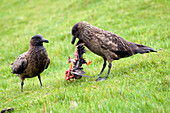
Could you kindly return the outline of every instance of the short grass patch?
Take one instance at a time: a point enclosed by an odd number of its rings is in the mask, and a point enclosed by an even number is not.
[[[120,0],[116,1],[110,0],[62,0],[54,1],[46,0],[42,1],[24,0],[15,0],[11,1],[7,0],[1,0],[0,3],[0,59],[0,110],[10,107],[14,107],[14,112],[52,112],[56,113],[67,112],[76,112],[81,113],[86,112],[90,112],[94,113],[99,112],[151,112],[166,113],[170,112],[170,88],[170,66],[169,61],[170,55],[170,33],[169,10],[170,2],[166,0],[128,0],[130,1]],[[75,47],[71,44],[71,29],[73,25],[80,21],[86,21],[93,25],[101,28],[119,35],[129,41],[142,44],[156,49],[158,53],[151,53],[142,55],[138,54],[131,57],[112,62],[112,68],[108,80],[101,82],[95,82],[95,78],[84,78],[74,81],[64,81],[64,73],[68,68],[69,66],[67,62],[68,56],[74,57],[74,51]],[[37,77],[25,80],[23,93],[20,92],[20,79],[11,74],[10,64],[22,53],[28,50],[30,38],[36,34],[41,34],[45,38],[49,40],[50,44],[44,44],[45,47],[51,60],[50,67],[41,74],[43,86],[41,88]],[[88,66],[84,66],[86,73],[91,76],[96,75],[99,73],[103,63],[102,58],[87,50],[84,56],[87,60],[92,60],[92,64]],[[106,68],[101,76],[105,76],[107,72],[107,68]]]

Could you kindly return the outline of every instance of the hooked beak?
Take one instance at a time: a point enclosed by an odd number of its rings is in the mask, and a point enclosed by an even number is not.
[[[76,39],[76,37],[74,36],[72,36],[72,40],[71,43],[74,44]]]
[[[49,41],[43,38],[41,42],[49,43]]]

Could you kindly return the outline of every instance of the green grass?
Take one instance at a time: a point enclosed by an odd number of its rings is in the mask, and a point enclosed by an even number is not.
[[[170,112],[170,66],[169,62],[170,58],[170,21],[169,23],[170,17],[170,2],[167,0],[131,0],[127,1],[123,0],[119,0],[115,1],[111,0],[51,0],[38,1],[28,0],[15,0],[11,1],[7,0],[0,0],[0,7],[0,65],[0,110],[10,107],[14,107],[14,112],[38,112],[57,113],[68,112],[79,112],[77,113],[90,112],[94,113],[101,112],[151,112],[166,113]],[[74,82],[64,81],[64,73],[68,68],[69,66],[67,62],[68,56],[74,57],[74,51],[75,47],[70,43],[72,35],[70,34],[72,26],[79,21],[86,21],[93,25],[101,28],[119,35],[129,41],[146,45],[154,48],[159,52],[155,53],[151,53],[142,55],[138,54],[131,57],[112,62],[112,68],[108,80],[101,82],[95,82],[95,78],[83,78]],[[41,88],[37,77],[25,80],[24,89],[23,93],[20,92],[20,79],[11,74],[10,64],[22,53],[28,50],[30,38],[36,34],[40,34],[51,42],[48,44],[44,44],[51,60],[51,63],[48,69],[41,74],[42,82],[44,86]],[[84,66],[86,73],[91,76],[96,75],[99,73],[103,63],[102,58],[89,51],[87,51],[84,57],[93,62],[88,66]],[[105,76],[107,72],[107,67],[102,75]],[[158,49],[162,47],[162,51]]]

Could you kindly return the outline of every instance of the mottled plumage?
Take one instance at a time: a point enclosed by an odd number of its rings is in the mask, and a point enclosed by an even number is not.
[[[102,57],[103,57],[104,61],[103,67],[99,75],[102,73],[105,68],[106,64],[106,59],[109,63],[109,66],[108,64],[109,69],[107,75],[104,79],[106,79],[108,77],[110,70],[111,66],[111,62],[114,60],[118,60],[121,58],[128,57],[138,53],[142,53],[140,54],[151,52],[155,52],[152,48],[139,44],[129,42],[117,35],[111,32],[107,31],[101,29],[91,25],[88,23],[84,21],[75,24],[72,29],[72,33],[73,37],[72,40],[72,44],[74,44],[77,37],[80,40],[76,43],[78,44],[81,43],[85,43],[85,46],[90,50],[96,54]],[[96,80],[103,80],[103,78],[100,77],[100,78]]]
[[[13,74],[17,74],[20,77],[21,81],[21,93],[22,91],[24,82],[23,82],[25,78],[31,78],[37,76],[38,76],[41,86],[42,86],[40,75],[40,73],[44,71],[44,69],[47,69],[50,62],[50,60],[47,54],[46,50],[43,45],[43,41],[44,42],[48,43],[48,40],[46,40],[40,35],[36,35],[31,38],[29,47],[28,51],[20,55],[19,56],[14,62],[12,68],[11,66],[12,72]]]

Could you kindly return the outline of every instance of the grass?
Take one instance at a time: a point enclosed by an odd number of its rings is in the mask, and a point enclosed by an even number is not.
[[[94,113],[101,112],[151,112],[166,113],[170,112],[170,96],[169,92],[170,83],[169,60],[170,49],[169,45],[170,41],[170,15],[170,2],[166,0],[132,0],[128,1],[122,0],[115,1],[111,0],[106,1],[102,0],[74,0],[50,1],[46,0],[42,1],[24,0],[15,0],[11,1],[7,0],[1,0],[0,3],[0,55],[0,81],[0,110],[10,107],[14,107],[14,112],[60,112],[76,112],[80,113],[85,112],[90,112]],[[109,77],[106,81],[100,82],[95,82],[95,78],[83,78],[74,82],[64,81],[64,73],[68,68],[67,60],[68,56],[73,56],[75,47],[70,42],[72,37],[70,33],[73,25],[80,21],[86,21],[93,25],[101,28],[119,35],[129,41],[146,45],[154,48],[159,52],[140,55],[140,54],[127,58],[112,62],[113,66]],[[11,74],[10,64],[22,53],[28,50],[30,38],[36,34],[40,34],[51,42],[48,44],[44,44],[51,60],[50,67],[41,74],[42,82],[44,86],[41,88],[37,77],[25,80],[24,91],[21,95],[20,88],[20,79]],[[89,51],[83,57],[94,62],[88,66],[84,66],[86,73],[91,76],[97,75],[102,67],[102,58]],[[102,75],[105,76],[107,72],[107,67]]]

